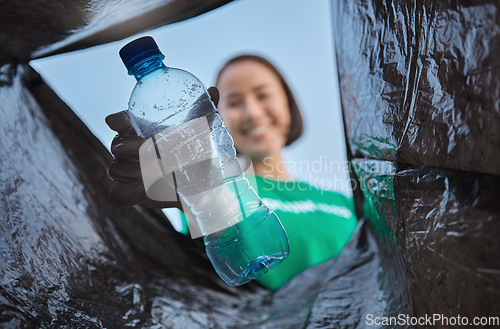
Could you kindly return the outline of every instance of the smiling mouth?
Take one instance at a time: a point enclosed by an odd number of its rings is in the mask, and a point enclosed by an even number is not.
[[[266,132],[267,131],[267,127],[265,126],[258,126],[258,127],[246,130],[244,133],[249,137],[254,137],[259,136]]]

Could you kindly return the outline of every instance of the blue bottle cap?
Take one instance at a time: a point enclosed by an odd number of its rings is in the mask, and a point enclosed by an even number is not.
[[[119,54],[124,64],[129,71],[134,65],[143,60],[151,56],[156,55],[162,55],[162,54],[153,38],[150,36],[146,36],[134,40],[130,42],[124,46],[120,49]]]

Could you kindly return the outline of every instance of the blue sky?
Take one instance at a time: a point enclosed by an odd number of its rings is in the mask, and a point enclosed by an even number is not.
[[[79,116],[96,136],[108,147],[114,135],[104,122],[104,118],[111,113],[125,109],[136,79],[129,77],[118,55],[119,49],[129,41],[143,35],[153,36],[166,56],[165,65],[182,68],[195,74],[208,87],[214,84],[217,71],[227,59],[237,54],[250,53],[262,55],[272,61],[283,73],[295,93],[305,121],[305,135],[285,152],[286,162],[293,177],[310,183],[324,189],[336,190],[347,195],[351,194],[349,187],[342,122],[333,44],[330,0],[239,0],[198,17],[139,34],[126,39],[81,51],[32,61],[32,65],[58,94]]]

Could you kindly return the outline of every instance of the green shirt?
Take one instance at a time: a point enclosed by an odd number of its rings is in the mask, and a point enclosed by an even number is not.
[[[353,201],[342,194],[331,191],[323,191],[303,182],[291,181],[278,181],[256,176],[255,181],[249,180],[258,193],[260,197],[267,206],[276,213],[287,233],[290,245],[290,255],[274,269],[256,279],[261,284],[272,290],[276,290],[299,273],[306,269],[339,255],[343,248],[349,240],[357,224]]]

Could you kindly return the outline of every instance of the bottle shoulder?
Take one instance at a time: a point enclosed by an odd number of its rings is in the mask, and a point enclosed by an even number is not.
[[[156,95],[162,95],[160,94],[168,95],[168,97],[178,97],[197,98],[206,91],[204,85],[196,76],[189,72],[181,69],[166,67],[156,70],[144,76],[139,80],[137,82],[132,92],[132,98],[135,94],[144,92],[144,88],[151,91],[154,90]]]
[[[143,84],[148,82],[154,80],[160,79],[166,82],[170,82],[175,83],[176,80],[198,84],[203,85],[201,81],[193,74],[188,71],[182,69],[170,67],[163,66],[163,67],[157,69],[142,77],[138,80],[138,84]]]

